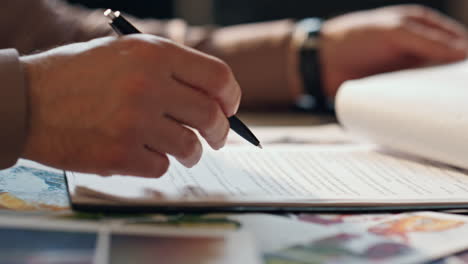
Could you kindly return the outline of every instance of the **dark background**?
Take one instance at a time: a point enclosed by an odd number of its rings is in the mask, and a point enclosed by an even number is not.
[[[446,11],[446,6],[445,1],[438,0],[434,1],[418,1],[376,0],[322,0],[318,1],[308,0],[240,0],[233,1],[229,0],[218,0],[216,3],[215,22],[222,24],[231,24],[243,22],[248,22],[287,18],[301,18],[313,16],[325,18],[356,10],[373,8],[386,5],[408,3],[424,3],[425,5],[433,7],[442,11]]]
[[[150,18],[173,18],[175,13],[173,1],[171,0],[131,0],[133,1],[125,0],[69,0],[68,2],[74,3],[78,3],[89,7],[98,8],[103,8],[105,9],[110,8],[128,13],[135,15],[139,17]],[[195,2],[198,0],[193,0],[191,1]]]
[[[327,0],[323,1],[303,0],[214,0],[214,9],[212,17],[209,21],[213,21],[217,24],[224,25],[228,25],[248,22],[263,21],[285,18],[301,18],[315,16],[325,18],[337,15],[354,10],[367,9],[386,5],[408,3],[418,3],[435,8],[444,12],[448,9],[446,1],[442,0],[410,1],[388,0]],[[135,0],[131,1],[125,0],[72,0],[68,2],[79,3],[90,7],[111,8],[129,13],[141,17],[168,18],[174,17],[176,13],[174,1],[170,0]],[[186,0],[190,4],[196,5],[198,0]]]

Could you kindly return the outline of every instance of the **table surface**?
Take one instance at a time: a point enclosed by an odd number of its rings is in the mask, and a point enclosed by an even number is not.
[[[43,172],[25,171],[28,168],[15,168],[4,171],[0,171],[0,209],[4,209],[12,211],[43,212],[56,212],[68,214],[70,213],[63,174],[57,173],[44,174]],[[249,126],[261,133],[269,130],[268,129],[262,130],[261,127],[282,126],[289,130],[287,127],[308,127],[330,124],[336,124],[336,120],[333,116],[321,115],[315,115],[304,113],[240,113],[238,116]],[[191,216],[187,218],[176,216],[167,218],[163,221],[165,225],[172,224],[179,226],[191,225],[200,226],[210,225],[210,227],[236,228],[237,222],[222,217],[218,218],[207,218],[204,216]],[[324,126],[326,133],[341,130],[335,126],[331,126],[331,130]],[[463,258],[468,258],[468,253],[463,253],[458,256],[457,261]],[[0,230],[0,233],[10,234],[12,230]],[[320,218],[319,221],[329,221],[328,217],[321,219],[320,216],[313,216]],[[317,130],[315,134],[321,134],[323,130]],[[35,175],[34,180],[30,178],[31,173]],[[300,131],[304,128],[299,128],[295,131]],[[292,217],[295,219],[301,215]],[[78,240],[84,240],[80,236]],[[442,261],[435,263],[446,263]],[[306,218],[311,216],[304,215]],[[268,135],[265,139],[268,141]],[[35,234],[33,237],[38,238]]]
[[[308,126],[321,125],[333,123],[336,123],[336,118],[331,115],[316,115],[309,113],[301,113],[279,112],[258,112],[254,113],[242,113],[238,114],[238,117],[249,126]]]

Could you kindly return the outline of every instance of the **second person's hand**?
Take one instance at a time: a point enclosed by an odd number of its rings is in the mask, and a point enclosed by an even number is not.
[[[341,84],[347,80],[365,77],[370,75],[420,66],[452,62],[466,58],[468,47],[468,33],[464,26],[436,11],[426,7],[417,5],[400,5],[371,10],[356,12],[334,18],[325,22],[321,34],[320,54],[323,82],[327,95],[333,97]]]

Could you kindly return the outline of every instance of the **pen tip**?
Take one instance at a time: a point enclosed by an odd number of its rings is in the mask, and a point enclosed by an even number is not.
[[[257,146],[261,149],[263,149],[263,146],[259,143]]]

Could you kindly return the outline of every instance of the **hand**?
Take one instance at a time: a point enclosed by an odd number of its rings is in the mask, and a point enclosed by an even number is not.
[[[190,167],[197,163],[201,157],[202,147],[197,136],[189,127],[196,129],[214,149],[224,146],[229,129],[227,117],[236,114],[240,99],[240,89],[229,67],[218,59],[154,36],[144,35],[132,35],[119,38],[106,38],[65,46],[43,53],[22,58],[29,80],[30,107],[29,130],[24,157],[59,168],[104,175],[119,174],[149,177],[156,177],[164,174],[169,164],[167,154],[173,155],[185,166]]]
[[[339,86],[346,80],[359,78],[379,73],[427,65],[451,62],[464,59],[467,52],[467,32],[463,26],[435,11],[421,6],[411,5],[401,5],[353,13],[335,18],[325,22],[322,31],[320,51],[320,58],[322,66],[322,73],[325,89],[328,96],[334,96]]]

